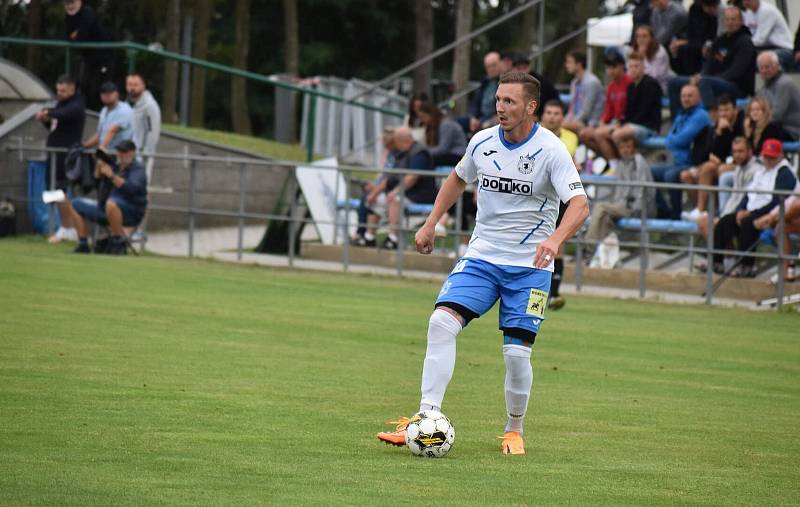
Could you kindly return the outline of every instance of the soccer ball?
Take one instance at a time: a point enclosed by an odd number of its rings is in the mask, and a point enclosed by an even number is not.
[[[453,445],[455,436],[454,429],[448,418],[439,411],[431,410],[425,410],[411,417],[406,429],[406,444],[410,451],[416,455],[437,458],[445,456]]]

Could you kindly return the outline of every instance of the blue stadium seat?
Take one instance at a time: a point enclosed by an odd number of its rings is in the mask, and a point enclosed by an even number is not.
[[[595,183],[615,181],[617,180],[616,176],[608,175],[598,175],[580,174],[581,181],[585,184],[591,184]]]
[[[679,220],[657,219],[646,219],[646,227],[649,232],[683,233],[687,234],[697,234],[699,230],[695,222]],[[622,218],[615,223],[619,228],[627,230],[640,230],[642,222],[640,218]]]
[[[796,141],[794,142],[787,142],[783,143],[784,152],[791,153],[795,153],[800,152],[800,142]]]
[[[356,198],[350,198],[349,200],[350,204],[349,205],[351,209],[358,209],[360,204],[360,199]],[[347,201],[343,199],[341,199],[337,201],[337,208],[339,209],[343,209],[347,206]]]

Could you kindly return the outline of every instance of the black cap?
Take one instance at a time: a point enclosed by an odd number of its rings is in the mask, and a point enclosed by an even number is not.
[[[115,83],[111,81],[106,81],[101,85],[100,90],[101,93],[107,93],[119,91]]]
[[[136,146],[134,142],[130,140],[123,140],[116,145],[116,152],[130,152],[136,150]]]
[[[615,51],[609,51],[605,56],[604,61],[606,66],[616,66],[625,64],[625,60],[619,52]]]

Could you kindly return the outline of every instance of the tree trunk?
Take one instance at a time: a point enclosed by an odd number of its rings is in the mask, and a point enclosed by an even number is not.
[[[177,106],[177,95],[179,64],[176,60],[167,59],[164,64],[165,66],[164,73],[163,94],[161,104],[162,112],[162,116],[165,123],[178,123]],[[181,0],[169,0],[165,20],[165,31],[166,35],[165,48],[168,52],[180,53],[181,17]]]
[[[456,92],[463,90],[467,83],[470,69],[471,43],[465,42],[455,48],[452,75],[452,80],[454,84],[454,88]],[[455,23],[455,38],[459,39],[469,33],[472,29],[473,9],[473,4],[472,0],[457,0]],[[454,110],[456,114],[461,115],[465,114],[466,110],[466,98],[464,97],[456,101]]]
[[[250,0],[236,0],[236,41],[233,66],[240,69],[247,70],[250,38]],[[251,127],[247,97],[247,84],[245,78],[235,77],[231,79],[231,106],[232,122],[234,131],[241,134],[251,135]]]
[[[296,0],[283,0],[285,38],[284,47],[284,51],[285,73],[292,76],[299,76],[299,38],[297,5]]]
[[[205,60],[207,56],[210,22],[212,7],[212,0],[195,0],[194,4],[195,26],[194,32],[193,57]],[[206,68],[195,65],[192,70],[190,121],[191,127],[200,127],[204,126],[206,81]]]
[[[433,18],[433,10],[431,4],[431,0],[415,0],[415,60],[425,57],[433,51],[434,41]],[[432,60],[415,68],[413,72],[413,87],[414,93],[424,92],[425,93],[430,93],[430,88],[433,65]]]
[[[31,0],[27,7],[27,36],[30,38],[40,38],[41,34],[42,16],[42,7],[41,0]],[[35,45],[28,45],[26,52],[26,67],[34,74],[38,74],[39,50],[39,46]]]

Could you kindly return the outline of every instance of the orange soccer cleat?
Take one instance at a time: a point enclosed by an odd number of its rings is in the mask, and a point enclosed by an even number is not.
[[[398,446],[405,446],[406,428],[408,424],[413,418],[403,417],[401,416],[398,421],[388,422],[384,424],[396,425],[395,431],[387,432],[381,432],[377,434],[377,438],[387,444]]]
[[[501,450],[502,454],[507,454],[520,455],[525,454],[523,437],[517,432],[505,432],[504,437],[497,437],[502,439]]]

